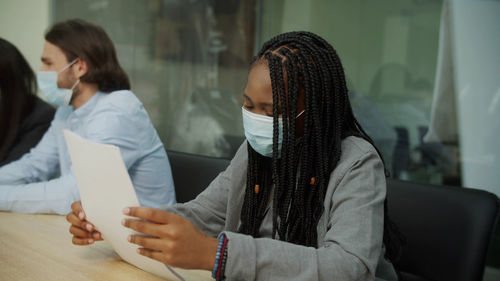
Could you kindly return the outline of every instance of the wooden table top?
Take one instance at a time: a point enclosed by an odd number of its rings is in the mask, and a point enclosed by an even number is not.
[[[64,216],[52,215],[37,215],[0,212],[0,280],[65,280],[79,281],[98,280],[134,280],[159,281],[164,279],[142,270],[121,260],[108,243],[102,241],[89,246],[76,246],[71,243],[71,235],[69,231],[69,225],[66,221]],[[197,280],[196,275],[186,279]]]

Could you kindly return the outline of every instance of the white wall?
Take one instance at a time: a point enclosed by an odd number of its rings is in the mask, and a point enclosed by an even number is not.
[[[18,48],[28,61],[35,72],[41,67],[40,57],[42,50],[44,41],[43,36],[50,23],[50,0],[0,0],[0,37],[12,43]]]
[[[456,0],[452,2],[452,38],[454,50],[456,100],[457,104],[459,138],[462,162],[462,176],[464,186],[485,189],[500,195],[500,55],[500,1],[490,0]]]

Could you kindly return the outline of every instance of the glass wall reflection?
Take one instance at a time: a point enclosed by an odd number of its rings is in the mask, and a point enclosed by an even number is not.
[[[279,33],[295,30],[307,30],[317,33],[329,41],[337,50],[345,67],[352,103],[356,116],[381,150],[393,177],[412,181],[482,188],[500,194],[499,186],[492,184],[500,181],[498,173],[491,172],[499,167],[499,152],[492,140],[498,138],[499,111],[499,79],[492,78],[499,70],[494,47],[500,40],[494,30],[499,1],[452,1],[440,0],[391,0],[373,1],[351,0],[240,0],[153,0],[149,1],[119,0],[53,0],[54,21],[77,17],[87,19],[103,26],[115,42],[121,62],[131,78],[133,90],[143,102],[168,149],[227,158],[231,157],[243,140],[240,105],[250,60],[264,41]],[[477,42],[485,42],[482,57],[492,75],[482,75],[481,68],[471,68],[472,62],[460,58],[474,57],[468,50],[477,47],[461,39],[474,34]],[[473,85],[481,94],[464,101],[457,98],[467,85]],[[475,126],[474,116],[482,112],[481,119],[488,119],[490,130]],[[475,17],[476,29],[468,29],[470,17]],[[469,81],[473,73],[478,73],[478,79]],[[479,140],[480,150],[472,144]]]

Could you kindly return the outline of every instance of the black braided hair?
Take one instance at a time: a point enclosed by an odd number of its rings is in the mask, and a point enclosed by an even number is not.
[[[341,156],[341,141],[348,136],[355,136],[363,138],[374,146],[383,161],[381,154],[354,116],[349,100],[343,67],[339,58],[332,46],[319,36],[309,32],[289,32],[277,36],[266,42],[252,62],[252,67],[260,63],[265,63],[269,67],[273,97],[273,158],[263,157],[248,144],[248,159],[247,186],[241,214],[240,232],[258,237],[260,227],[274,187],[272,202],[273,206],[273,238],[301,245],[317,247],[317,230],[317,224],[324,211],[324,201],[330,175],[335,168]],[[387,216],[387,199],[384,203],[385,213],[383,242],[386,246],[386,257],[393,261],[400,253],[400,248],[397,231]],[[305,104],[303,136],[296,136],[296,124],[297,106],[301,88],[305,91]],[[278,154],[278,117],[280,113],[283,122],[281,155]]]

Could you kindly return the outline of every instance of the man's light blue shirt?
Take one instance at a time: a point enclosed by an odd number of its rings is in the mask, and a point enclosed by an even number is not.
[[[131,91],[124,90],[108,93],[97,92],[89,101],[75,111],[72,106],[63,106],[58,109],[50,127],[38,145],[20,159],[0,168],[0,210],[27,213],[51,213],[64,214],[68,213],[72,202],[80,200],[75,178],[71,168],[71,162],[62,131],[67,129],[91,141],[118,146],[132,181],[141,206],[156,207],[175,203],[175,194],[170,165],[162,143],[142,104]]]

